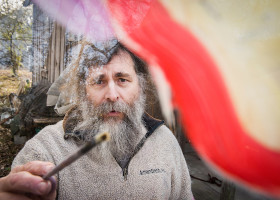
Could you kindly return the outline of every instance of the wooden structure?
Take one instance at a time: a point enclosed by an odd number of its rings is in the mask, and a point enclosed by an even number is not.
[[[46,59],[44,68],[41,73],[39,79],[45,79],[52,83],[56,80],[66,67],[64,62],[65,46],[65,28],[60,25],[56,22],[53,25],[53,30],[51,34],[49,45],[47,58]]]
[[[43,73],[43,70],[46,58],[48,53],[47,51],[49,44],[49,38],[51,34],[52,30],[52,22],[36,5],[32,5],[33,7],[32,38],[32,61],[30,64],[30,68],[32,72],[32,85],[34,85],[38,84],[41,80],[41,73]],[[26,4],[26,6],[31,6],[29,5],[33,2],[25,0]]]
[[[66,29],[54,21],[41,11],[37,5],[33,4],[31,0],[25,0],[23,6],[33,6],[32,46],[32,61],[29,66],[33,74],[32,79],[32,85],[36,85],[42,81],[47,81],[53,83],[59,76],[66,67],[67,57],[65,60],[66,50],[70,48],[70,47],[66,45],[68,40],[66,36],[67,36]],[[71,45],[73,43],[69,42],[67,43]]]

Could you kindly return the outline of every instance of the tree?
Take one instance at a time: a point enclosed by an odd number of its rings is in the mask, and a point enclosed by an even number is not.
[[[31,28],[32,24],[32,12],[31,8],[27,8],[22,6],[22,1],[18,0],[0,0],[0,18],[1,22],[0,27],[0,64],[6,66],[11,66],[14,74],[16,75],[18,68],[22,65],[22,61],[27,53],[27,47],[32,45],[32,32]]]

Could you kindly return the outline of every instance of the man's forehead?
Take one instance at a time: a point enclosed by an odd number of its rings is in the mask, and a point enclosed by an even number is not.
[[[96,66],[91,68],[90,71],[90,75],[93,76],[98,76],[103,75],[105,76],[111,74],[116,76],[125,75],[129,75],[134,76],[132,75],[136,74],[134,67],[134,63],[131,58],[129,54],[125,53],[121,53],[120,55],[117,55],[113,57],[111,61],[107,64],[102,66]]]

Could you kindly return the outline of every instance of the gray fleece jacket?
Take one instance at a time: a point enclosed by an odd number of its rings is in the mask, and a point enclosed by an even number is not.
[[[124,168],[122,169],[111,154],[99,156],[96,149],[91,150],[90,152],[58,173],[58,178],[57,199],[62,200],[78,200],[101,199],[161,199],[185,199],[192,200],[193,196],[191,190],[191,180],[184,156],[176,139],[169,129],[165,125],[146,116],[145,123],[148,132],[139,149]],[[66,130],[63,126],[63,120],[54,125],[48,126],[27,142],[25,146],[16,157],[13,163],[12,167],[24,164],[30,161],[36,160],[49,161],[57,164],[70,154],[77,150],[81,144],[72,138],[67,138],[65,134]]]

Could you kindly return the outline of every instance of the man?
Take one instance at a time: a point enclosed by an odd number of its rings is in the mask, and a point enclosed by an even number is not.
[[[67,113],[63,121],[45,128],[38,134],[28,141],[23,149],[14,160],[12,172],[0,180],[0,199],[63,199],[68,200],[75,199],[193,199],[191,188],[191,182],[187,166],[184,157],[176,139],[168,128],[162,122],[151,117],[144,112],[145,104],[145,90],[147,71],[145,63],[129,51],[122,44],[118,43],[112,47],[100,49],[88,44],[82,52],[86,53],[80,60],[75,86],[77,90],[76,106]],[[57,185],[48,181],[44,181],[41,177],[67,156],[78,149],[86,141],[91,140],[95,134],[107,130],[111,135],[110,141],[95,148],[75,162],[61,171],[56,175]]]

